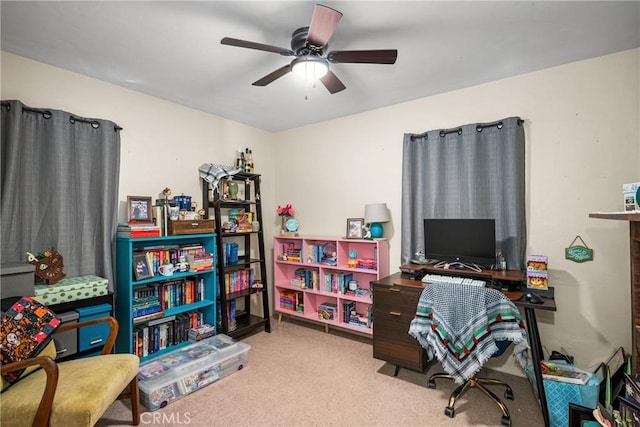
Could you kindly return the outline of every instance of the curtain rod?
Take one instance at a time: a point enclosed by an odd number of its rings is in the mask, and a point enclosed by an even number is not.
[[[70,115],[69,122],[73,124],[77,121],[83,123],[91,124],[92,127],[96,129],[100,127],[100,123],[96,120],[89,120],[77,117]],[[45,119],[51,118],[52,114],[50,110],[37,109],[23,106],[23,111],[35,113],[41,113]],[[7,110],[10,110],[11,106],[9,102],[2,101],[0,106],[7,108]],[[116,132],[122,130],[123,128],[114,123],[114,129]]]
[[[501,130],[504,124],[502,121],[492,123],[484,124],[480,124],[476,125],[476,132],[482,132],[485,128],[496,127]],[[441,138],[451,133],[458,133],[458,135],[462,135],[462,127],[455,128],[446,130],[440,130],[439,135]],[[425,132],[417,135],[412,135],[410,138],[411,141],[421,138],[427,138],[429,130]],[[524,119],[518,119],[517,125],[521,127],[524,122]]]

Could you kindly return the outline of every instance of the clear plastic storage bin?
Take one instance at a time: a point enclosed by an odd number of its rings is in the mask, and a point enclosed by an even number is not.
[[[221,334],[194,343],[163,355],[141,364],[138,376],[141,402],[151,410],[156,410],[201,388],[245,367],[248,363],[248,352],[250,348],[248,344],[236,341],[226,335]]]

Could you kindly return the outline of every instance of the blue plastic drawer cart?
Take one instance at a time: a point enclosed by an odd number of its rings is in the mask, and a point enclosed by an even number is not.
[[[100,323],[93,325],[79,328],[78,333],[78,351],[81,352],[92,349],[99,349],[104,345],[109,334],[109,327],[107,323]],[[79,322],[95,319],[111,315],[112,306],[108,304],[101,304],[92,306],[79,308],[75,309],[79,316],[78,319]]]

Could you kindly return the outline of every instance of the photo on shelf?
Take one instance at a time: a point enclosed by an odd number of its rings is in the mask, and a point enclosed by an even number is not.
[[[138,253],[133,255],[133,267],[135,279],[137,281],[153,277],[154,276],[152,268],[146,255],[146,253]]]
[[[153,223],[152,199],[151,197],[135,196],[127,196],[127,217],[129,223]]]
[[[347,218],[346,237],[348,239],[363,239],[363,234],[364,218]]]

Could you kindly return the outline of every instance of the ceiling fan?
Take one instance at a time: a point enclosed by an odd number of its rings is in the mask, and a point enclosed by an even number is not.
[[[342,13],[329,7],[317,4],[314,9],[310,26],[299,28],[293,32],[291,42],[291,49],[227,37],[221,39],[221,44],[277,53],[283,56],[290,56],[295,57],[290,63],[270,73],[253,83],[254,86],[265,86],[290,72],[300,75],[310,80],[320,80],[330,93],[334,94],[347,88],[329,68],[329,63],[357,63],[380,64],[394,64],[397,57],[397,49],[379,50],[355,50],[331,51],[324,57],[323,53],[338,23],[342,17]]]

